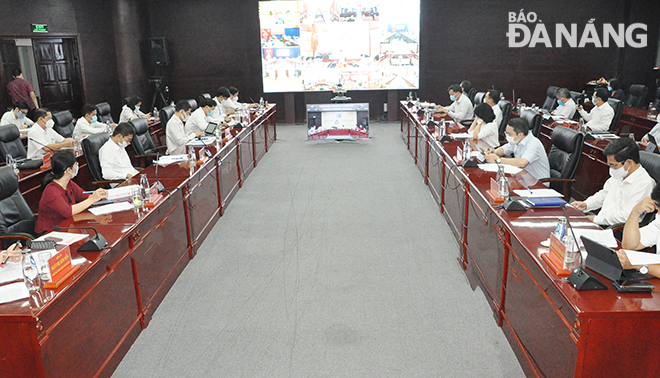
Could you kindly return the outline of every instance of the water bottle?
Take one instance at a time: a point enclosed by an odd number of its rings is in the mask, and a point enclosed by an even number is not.
[[[24,279],[27,289],[31,292],[35,292],[40,290],[41,282],[36,262],[34,258],[31,253],[26,250],[22,252],[22,267]]]
[[[654,120],[658,117],[657,116],[656,110],[653,105],[653,103],[652,101],[649,105],[648,110],[648,118]]]
[[[441,138],[445,136],[446,134],[446,125],[444,119],[439,126],[439,137]]]
[[[156,107],[154,107],[152,115],[155,119],[159,119],[159,115],[158,110]]]
[[[466,161],[470,159],[471,159],[471,155],[472,151],[471,145],[469,139],[467,139],[464,141],[463,150],[463,160]]]
[[[264,100],[262,96],[260,99],[259,106],[259,108],[262,109],[264,108]]]
[[[7,154],[6,156],[6,160],[5,161],[7,165],[11,167],[15,174],[18,176],[19,172],[16,162],[11,154]]]
[[[74,153],[77,154],[80,150],[80,139],[79,135],[75,135],[73,136],[74,142],[74,146],[73,144],[74,149]]]
[[[196,165],[197,160],[195,150],[193,146],[189,146],[188,149],[189,167],[192,168]]]
[[[585,122],[584,124],[584,119],[580,117],[578,125],[578,130],[580,133],[584,134],[586,133]]]
[[[564,264],[565,268],[571,271],[579,267],[580,263],[578,254],[580,253],[579,249],[572,235],[566,235],[563,240],[564,245],[566,246],[566,250],[564,258]]]
[[[566,231],[566,219],[564,218],[558,218],[558,222],[555,229],[553,233],[560,241],[564,238]]]
[[[140,174],[140,181],[141,193],[142,197],[145,202],[149,202],[150,198],[150,187],[147,176],[146,174]]]
[[[522,99],[520,98],[518,98],[516,104],[516,108],[519,110],[517,111],[522,111]]]
[[[509,197],[510,193],[510,189],[508,181],[503,171],[502,173],[499,177],[497,182],[498,186],[498,196],[506,201]]]
[[[221,144],[222,140],[221,133],[221,127],[219,126],[217,126],[214,131],[215,139],[216,137],[216,142],[218,145]]]

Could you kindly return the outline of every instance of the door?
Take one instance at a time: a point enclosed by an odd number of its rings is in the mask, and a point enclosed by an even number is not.
[[[7,91],[7,84],[13,80],[12,71],[16,68],[20,68],[20,63],[18,51],[15,41],[12,39],[0,39],[0,59],[2,62],[2,74],[0,78],[0,85],[2,85],[2,89],[0,91],[0,105],[2,106],[2,110],[11,106],[12,104],[11,98]]]
[[[54,111],[69,110],[77,117],[80,113],[83,102],[80,68],[76,38],[41,39],[35,38],[33,42],[33,46],[42,100],[42,106]]]

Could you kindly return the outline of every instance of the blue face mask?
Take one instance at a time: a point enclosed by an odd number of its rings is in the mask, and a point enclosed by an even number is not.
[[[75,168],[74,172],[72,176],[72,178],[75,178],[77,176],[79,168],[78,166],[75,166]]]
[[[135,106],[135,110],[136,112],[140,110],[140,106]]]
[[[456,97],[454,95],[450,95],[451,102],[452,101],[456,101]]]
[[[25,117],[25,113],[24,115],[23,113],[19,111],[19,112],[16,113],[17,117],[17,119],[23,119]]]
[[[564,102],[560,100],[558,100],[558,103],[560,106],[565,104],[564,103]]]
[[[214,110],[211,110],[208,115],[208,117],[209,117],[213,116],[214,112]]]
[[[607,87],[608,91],[610,91],[610,92],[614,89],[610,86]]]
[[[90,123],[94,123],[97,122],[98,119],[96,115],[94,115],[91,120]]]

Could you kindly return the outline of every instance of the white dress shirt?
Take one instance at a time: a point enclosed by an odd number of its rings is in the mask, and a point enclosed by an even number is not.
[[[145,114],[139,110],[132,110],[126,105],[124,105],[120,114],[119,121],[120,123],[129,121],[136,118],[141,117]]]
[[[473,105],[467,95],[461,94],[459,98],[452,103],[448,108],[447,106],[448,115],[453,118],[456,122],[460,122],[467,119],[473,119],[474,115],[473,111],[474,109]]]
[[[226,114],[227,109],[232,109],[236,110],[237,108],[236,104],[230,99],[225,99],[219,102],[219,108],[218,108],[221,113]]]
[[[190,133],[194,131],[200,131],[204,132],[209,122],[214,121],[205,115],[203,108],[200,107],[193,112],[190,117],[185,124],[185,129],[186,133]]]
[[[77,136],[94,134],[107,132],[108,125],[103,123],[95,122],[91,124],[83,117],[80,117],[76,123],[72,136],[75,137]]]
[[[167,124],[166,129],[166,134],[167,154],[173,153],[174,151],[183,147],[190,141],[195,138],[195,134],[191,133],[186,133],[184,124],[182,120],[175,114],[170,119]]]
[[[626,222],[634,206],[640,202],[650,194],[655,185],[655,181],[653,179],[644,168],[640,167],[623,180],[610,177],[604,184],[603,189],[586,199],[587,211],[601,209],[599,213],[594,218],[594,223],[601,225],[612,225]]]
[[[45,152],[52,152],[48,149],[43,146],[64,142],[65,138],[52,129],[52,127],[48,127],[44,130],[39,124],[34,124],[28,131],[27,159],[42,159]]]
[[[4,113],[0,121],[0,125],[12,124],[18,127],[19,129],[28,127],[33,125],[35,123],[26,116],[20,119],[16,118],[12,110],[10,110]]]
[[[128,174],[135,176],[139,172],[133,167],[125,148],[121,147],[110,138],[99,150],[99,159],[102,171],[102,175],[105,180],[125,180]]]
[[[649,134],[650,135],[652,136],[657,140],[655,141],[660,143],[658,140],[660,136],[660,123],[657,123],[644,137],[645,137],[648,139]]]
[[[599,131],[604,132],[608,131],[614,117],[614,111],[610,105],[606,101],[599,106],[595,106],[589,114],[583,109],[579,111],[580,115],[588,122],[585,125],[594,131]]]
[[[640,228],[640,243],[647,247],[651,247],[655,245],[660,245],[660,217],[656,217],[656,219],[652,222],[646,226]],[[656,249],[656,254],[658,251]]]
[[[516,158],[525,158],[530,163],[525,167],[523,169],[538,180],[550,177],[550,167],[545,149],[541,141],[532,135],[531,130],[526,137],[517,144],[506,143],[502,148],[505,155],[512,155]]]
[[[497,129],[499,133],[499,127],[501,123],[503,118],[503,114],[501,109],[498,104],[495,104],[495,105],[491,107],[495,115],[495,118],[493,122],[494,122],[498,129]]]
[[[481,140],[487,144],[492,148],[497,148],[499,145],[499,140],[498,123],[497,125],[494,120],[493,122],[487,123],[481,126],[480,132],[476,136],[473,131],[473,138]]]
[[[572,98],[562,105],[560,105],[554,110],[554,114],[556,115],[560,115],[566,118],[571,119],[572,119],[575,113],[576,109],[576,105]],[[609,124],[608,127],[609,129]]]
[[[226,116],[226,114],[222,111],[221,110],[221,102],[215,97],[213,98],[216,104],[216,107],[214,113],[210,118],[212,121],[219,124],[225,120]]]

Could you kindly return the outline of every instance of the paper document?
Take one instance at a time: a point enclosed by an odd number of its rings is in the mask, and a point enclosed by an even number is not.
[[[90,207],[89,211],[96,216],[129,210],[133,210],[134,206],[128,202],[118,202],[120,203],[115,203],[97,207],[91,208]]]
[[[21,262],[7,262],[0,270],[0,284],[3,284],[9,282],[15,281],[23,278],[22,267]]]
[[[574,228],[573,230],[578,241],[578,245],[582,246],[581,236],[584,236],[598,243],[606,246],[611,248],[615,248],[619,245],[614,235],[612,229],[599,230],[597,229],[584,229]]]
[[[24,282],[22,281],[7,285],[0,286],[0,303],[7,303],[22,299],[29,298],[29,292]]]
[[[487,163],[483,164],[478,164],[479,168],[485,171],[490,172],[498,172],[498,164],[494,163]],[[500,164],[503,168],[505,173],[511,174],[515,174],[519,173],[523,170],[519,168],[511,165],[504,164]]]
[[[128,185],[114,188],[107,190],[108,193],[107,200],[114,201],[129,198],[131,198],[136,191],[140,190],[140,185]]]
[[[159,165],[162,166],[166,166],[172,164],[182,163],[188,161],[188,155],[184,154],[179,154],[181,155],[176,155],[160,156],[160,158],[155,162]]]
[[[215,137],[203,137],[205,138],[198,139],[194,139],[188,142],[186,146],[203,147],[208,146],[215,143],[216,141]]]
[[[473,138],[472,134],[468,133],[451,133],[453,134],[449,134],[449,136],[455,139],[469,139]]]
[[[75,243],[80,240],[87,238],[90,235],[80,233],[58,232],[51,232],[44,235],[34,240],[54,240],[57,244],[62,245],[70,245]]]
[[[626,250],[622,250],[625,252],[629,260],[632,265],[645,265],[660,264],[660,255],[653,253],[642,252],[638,251]]]
[[[556,191],[552,189],[518,189],[512,191],[518,196],[528,198],[536,198],[557,197],[563,197],[563,194]]]

